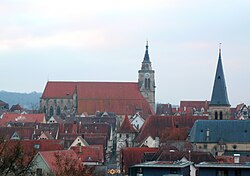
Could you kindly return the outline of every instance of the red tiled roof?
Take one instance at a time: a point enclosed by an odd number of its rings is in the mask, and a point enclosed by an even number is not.
[[[103,146],[101,145],[92,145],[88,146],[74,146],[70,148],[75,151],[78,156],[79,157],[80,157],[82,162],[102,162],[100,163],[104,162],[103,150]]]
[[[158,151],[158,148],[151,148],[144,147],[140,148],[125,148],[122,150],[121,151],[121,156],[123,160],[122,160],[125,172],[126,174],[127,172],[129,167],[133,165],[141,163],[143,158],[144,153],[149,152],[154,152]]]
[[[148,117],[146,116],[154,114],[153,110],[146,100],[142,95],[139,90],[138,83],[128,82],[47,82],[42,98],[72,98],[74,92],[77,92],[78,106],[78,114],[81,114],[85,112],[89,114],[94,114],[98,111],[114,112],[118,115],[123,115],[125,114],[134,115],[138,109],[142,109],[143,116]]]
[[[133,126],[130,122],[127,114],[124,119],[122,124],[118,130],[117,133],[137,133],[138,132]]]
[[[78,158],[76,154],[73,150],[59,150],[55,151],[42,151],[37,154],[40,154],[43,159],[44,159],[48,166],[52,171],[56,171],[57,167],[56,169],[56,155],[58,155],[64,157],[70,158],[76,160],[78,160]]]
[[[103,123],[94,123],[92,124],[82,124],[80,129],[80,133],[91,133],[95,134],[96,133],[103,134],[109,138],[111,134],[111,126],[109,124]]]
[[[48,81],[50,82],[47,82],[46,86],[41,98],[72,98],[72,97],[74,93],[76,88],[77,82],[54,82]]]
[[[140,143],[143,140],[149,136],[154,137],[152,138],[159,137],[161,141],[163,139],[161,138],[169,137],[170,139],[171,135],[174,138],[179,136],[180,140],[181,139],[187,135],[189,129],[191,129],[195,121],[199,119],[200,120],[206,120],[209,118],[206,116],[152,116],[148,118],[147,118],[143,126],[142,127],[140,132],[136,139],[136,141]],[[177,139],[173,139],[171,140],[175,140]]]
[[[64,144],[63,140],[24,140],[22,141],[21,142],[21,143],[23,147],[24,151],[31,151],[33,149],[39,151],[48,151],[59,150],[63,150]],[[35,145],[39,145],[39,148],[35,148]]]
[[[17,110],[21,111],[22,109],[22,107],[18,104],[14,105],[12,105],[11,109],[10,107],[10,111],[12,111],[12,112]]]
[[[192,113],[193,108],[195,108],[197,110],[201,110],[201,108],[204,108],[205,113],[208,109],[209,103],[209,101],[205,101],[207,100],[203,101],[182,101],[180,102],[180,106],[179,110],[180,112],[184,112],[184,108],[185,107],[186,107],[186,111],[185,112],[188,113]]]
[[[0,119],[0,126],[6,126],[8,122],[30,122],[43,123],[45,120],[45,114],[25,114],[9,113],[4,113],[2,117],[2,119]]]
[[[21,140],[31,140],[34,132],[34,128],[26,127],[0,127],[0,136],[7,140],[11,138],[15,132],[17,133]]]
[[[0,101],[0,106],[4,106],[9,105],[7,103],[1,100]]]

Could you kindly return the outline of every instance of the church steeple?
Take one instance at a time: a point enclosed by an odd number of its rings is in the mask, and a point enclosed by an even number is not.
[[[139,88],[141,93],[151,106],[153,110],[154,108],[155,110],[155,80],[154,71],[152,68],[149,56],[148,49],[148,40],[146,44],[146,49],[145,53],[141,67],[141,70],[138,71],[138,82]]]
[[[219,55],[217,67],[214,83],[213,89],[212,96],[210,103],[210,107],[211,105],[216,106],[230,106],[230,104],[228,98],[227,92],[225,79],[223,69],[221,55],[221,46],[219,49]]]
[[[228,98],[226,86],[226,83],[223,70],[221,54],[221,46],[219,49],[219,56],[217,66],[212,94],[211,100],[209,104],[209,119],[220,120],[230,119],[231,115],[230,108],[230,104]]]
[[[150,60],[148,52],[148,40],[146,43],[146,49],[143,62],[150,63]]]

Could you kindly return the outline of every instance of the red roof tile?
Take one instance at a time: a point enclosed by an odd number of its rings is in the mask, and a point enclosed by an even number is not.
[[[52,171],[56,171],[57,167],[56,169],[56,155],[73,159],[78,160],[78,158],[76,154],[73,150],[59,150],[55,151],[44,151],[37,153],[41,155],[44,160],[45,160],[49,167]]]
[[[161,141],[163,137],[165,140],[166,138],[165,137],[171,138],[172,140],[177,140],[170,137],[172,136],[174,138],[178,137],[181,139],[186,136],[189,129],[191,129],[195,121],[199,119],[202,120],[206,120],[209,118],[206,116],[152,116],[148,118],[147,118],[144,124],[141,129],[141,130],[136,139],[136,141],[140,143],[143,140],[149,136],[154,137],[152,138],[159,137]]]
[[[138,109],[142,109],[143,116],[148,117],[146,116],[154,114],[153,110],[146,100],[142,95],[139,90],[138,83],[128,82],[48,82],[43,93],[42,98],[72,98],[74,92],[77,92],[78,104],[78,114],[81,114],[85,112],[89,114],[94,114],[98,111],[114,112],[118,115],[122,115],[127,114],[131,115],[135,114]]]
[[[10,137],[12,137],[14,133],[17,133],[20,139],[23,140],[31,140],[33,136],[34,132],[34,128],[26,127],[0,127],[0,136],[7,140],[12,138]]]
[[[122,150],[121,151],[122,163],[124,167],[125,173],[127,173],[129,167],[133,165],[141,163],[143,158],[144,153],[149,152],[155,152],[159,149],[157,148],[150,148],[145,147],[141,148],[125,148]]]
[[[47,82],[45,89],[42,95],[42,98],[72,98],[72,97],[74,93],[76,88],[77,82],[54,82],[48,81],[50,82]]]
[[[101,145],[92,145],[88,146],[74,146],[70,148],[75,151],[79,158],[81,158],[81,161],[84,162],[100,162],[100,163],[104,162],[103,150],[103,146]]]
[[[118,130],[117,133],[137,133],[138,132],[133,126],[130,122],[128,116],[126,115],[122,124]]]
[[[25,114],[9,113],[5,113],[2,115],[2,119],[0,119],[0,126],[6,126],[8,122],[24,122],[24,123],[28,122],[32,122],[41,123],[45,122],[45,114]]]

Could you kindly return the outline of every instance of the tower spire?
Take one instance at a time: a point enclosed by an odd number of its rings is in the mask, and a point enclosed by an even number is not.
[[[228,98],[227,92],[225,79],[223,69],[221,55],[221,44],[220,42],[219,49],[219,56],[218,61],[217,68],[215,76],[214,84],[213,89],[212,96],[210,104],[210,106],[230,106],[230,104]]]
[[[148,41],[146,41],[146,49],[143,62],[150,62],[150,60],[148,52]]]

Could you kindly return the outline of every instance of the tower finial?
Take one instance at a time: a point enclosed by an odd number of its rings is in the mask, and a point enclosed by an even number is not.
[[[219,46],[219,58],[221,58],[221,47],[222,43],[220,41]]]
[[[148,39],[146,42],[146,50],[148,50]]]

